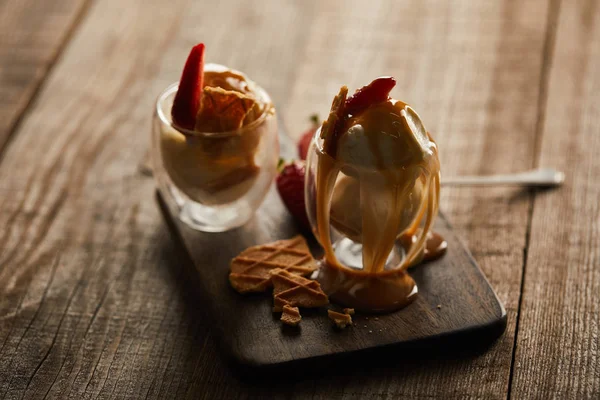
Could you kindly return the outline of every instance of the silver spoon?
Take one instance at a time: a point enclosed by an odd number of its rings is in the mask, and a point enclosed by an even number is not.
[[[479,186],[484,185],[488,186],[495,185],[513,185],[539,187],[552,187],[559,186],[564,182],[565,176],[563,172],[550,168],[541,168],[533,170],[519,173],[482,176],[463,176],[443,178],[441,184],[444,186]]]

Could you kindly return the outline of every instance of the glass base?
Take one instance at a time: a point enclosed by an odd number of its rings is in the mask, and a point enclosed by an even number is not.
[[[344,237],[335,242],[333,245],[335,255],[339,262],[351,269],[363,270],[364,269],[362,255],[362,244],[355,242],[348,238]],[[384,269],[389,270],[394,269],[401,263],[404,251],[400,246],[394,246],[401,248],[392,250],[387,259]]]
[[[254,211],[250,204],[244,201],[237,201],[231,205],[213,206],[207,206],[196,202],[188,198],[171,185],[168,190],[168,197],[173,200],[179,212],[178,218],[190,228],[198,231],[215,233],[222,232],[237,228],[245,224],[252,218]]]
[[[189,227],[196,230],[206,232],[224,232],[242,226],[252,218],[252,210],[249,208],[244,209],[239,207],[233,208],[226,208],[222,210],[218,208],[208,207],[190,201],[185,203],[179,214],[179,219]]]

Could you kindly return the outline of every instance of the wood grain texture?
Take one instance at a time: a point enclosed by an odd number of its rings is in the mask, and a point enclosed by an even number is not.
[[[83,12],[87,1],[81,0],[38,1],[34,0],[2,0],[0,4],[0,150],[4,146],[10,135],[47,73]]]
[[[507,308],[509,319],[507,334],[486,354],[446,360],[415,360],[392,366],[375,365],[291,382],[260,382],[253,384],[239,380],[223,361],[209,333],[202,305],[183,268],[187,258],[173,243],[154,202],[154,183],[138,171],[148,145],[151,109],[157,93],[177,78],[190,46],[200,40],[207,42],[207,58],[245,71],[270,92],[293,132],[303,131],[309,114],[318,110],[323,116],[340,84],[357,87],[382,74],[395,74],[399,83],[393,94],[415,106],[440,145],[445,174],[507,172],[530,168],[534,159],[539,90],[544,56],[548,6],[546,1],[451,2],[341,1],[202,2],[178,0],[96,0],[18,130],[0,165],[0,322],[0,397],[117,398],[129,397],[284,398],[505,398],[507,393],[531,195],[512,189],[443,189],[442,208],[471,249]]]
[[[566,172],[565,185],[561,190],[537,194],[533,213],[530,246],[528,252],[513,379],[511,392],[514,398],[549,398],[600,399],[600,210],[598,200],[600,196],[600,164],[597,157],[600,152],[600,21],[600,1],[563,1],[560,6],[560,15],[556,28],[556,39],[550,77],[539,164],[556,166]]]

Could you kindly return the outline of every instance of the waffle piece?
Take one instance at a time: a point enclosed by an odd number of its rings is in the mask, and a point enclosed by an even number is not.
[[[241,128],[246,117],[250,112],[254,113],[256,101],[252,96],[234,91],[225,90],[219,87],[210,87],[208,86],[203,89],[200,106],[196,121],[195,130],[201,132],[224,132]]]
[[[352,309],[344,309],[344,313],[340,313],[332,310],[328,310],[328,316],[335,324],[337,328],[343,329],[347,326],[353,324],[350,312],[349,310],[355,311]]]
[[[305,239],[299,235],[291,239],[278,241],[268,244],[250,247],[241,253],[231,261],[229,279],[231,286],[240,293],[263,292],[272,286],[270,272],[275,269],[280,269],[296,276],[305,276],[310,274],[318,268],[316,263],[309,250]]]
[[[280,319],[284,324],[291,326],[298,326],[302,318],[301,317],[298,307],[293,307],[286,304],[283,307],[283,312]]]
[[[318,282],[303,277],[282,269],[276,269],[271,271],[272,278],[271,278],[274,288],[273,294],[274,298],[274,303],[273,312],[281,312],[285,305],[295,307],[312,308],[324,306],[329,303],[328,297],[322,290]]]

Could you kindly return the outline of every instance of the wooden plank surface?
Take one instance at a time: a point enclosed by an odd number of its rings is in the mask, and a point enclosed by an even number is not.
[[[82,15],[87,1],[79,0],[40,1],[32,0],[2,0],[0,4],[0,149],[2,149],[12,131],[45,77],[48,71]]]
[[[96,0],[18,130],[0,165],[0,331],[0,397],[118,398],[127,397],[196,397],[431,398],[503,398],[507,397],[532,194],[514,189],[442,189],[442,208],[470,248],[508,309],[509,330],[488,353],[447,360],[414,360],[393,365],[335,371],[323,376],[286,381],[249,383],[238,379],[224,363],[211,338],[199,298],[182,267],[188,260],[170,237],[153,200],[154,182],[139,171],[149,141],[150,113],[155,94],[177,78],[189,47],[201,39],[208,44],[207,58],[245,71],[270,91],[293,132],[301,131],[309,114],[318,110],[323,116],[340,84],[357,87],[382,74],[396,75],[399,83],[393,94],[414,105],[439,142],[444,174],[507,172],[530,168],[536,161],[540,115],[544,117],[546,77],[544,66],[551,54],[547,42],[556,5],[543,0],[482,2],[460,1],[397,2],[393,1],[269,1],[253,3],[138,0]],[[598,386],[597,358],[584,352],[588,342],[593,356],[597,343],[583,339],[597,337],[597,300],[580,291],[597,289],[596,228],[587,218],[597,218],[593,174],[583,181],[586,172],[596,170],[599,163],[586,152],[587,166],[574,166],[576,152],[591,147],[556,132],[545,123],[541,161],[558,159],[578,179],[558,196],[543,193],[534,210],[530,252],[521,326],[565,336],[532,342],[526,332],[520,335],[513,394],[536,395],[528,377],[537,368],[586,378],[581,380],[554,380],[555,389],[565,384],[584,396],[594,394]],[[552,120],[588,126],[582,131],[595,144],[594,94],[581,74],[592,80],[597,51],[597,12],[570,12],[584,22],[556,32],[567,58],[578,54],[583,63],[568,64],[573,80],[562,82],[554,71],[548,105],[559,117],[561,92],[577,85],[567,105],[577,110],[578,120]],[[572,219],[583,222],[571,238],[582,253],[563,253],[568,268],[548,270],[549,263],[534,265],[533,252],[552,262],[561,259],[547,252],[544,240],[570,240],[557,234],[549,239],[543,218],[554,213],[561,233]],[[566,293],[549,305],[536,298],[536,290],[556,288]],[[538,320],[559,304],[560,310],[549,329]],[[567,53],[572,34],[588,44]],[[555,346],[557,358],[545,359],[544,346]],[[573,286],[581,273],[589,277],[585,286]],[[570,321],[576,309],[587,316]],[[569,285],[558,284],[567,272]],[[1,114],[13,105],[0,104]],[[571,362],[569,354],[585,354]],[[581,1],[591,9],[597,3]],[[574,151],[560,152],[568,144]],[[567,347],[563,337],[574,339]]]
[[[600,1],[563,1],[560,7],[560,16],[556,28],[556,41],[552,63],[539,164],[556,166],[566,172],[566,185],[559,191],[537,194],[535,202],[523,294],[523,301],[520,318],[512,393],[514,398],[545,398],[600,399],[600,226],[600,164],[598,156],[600,150]]]

